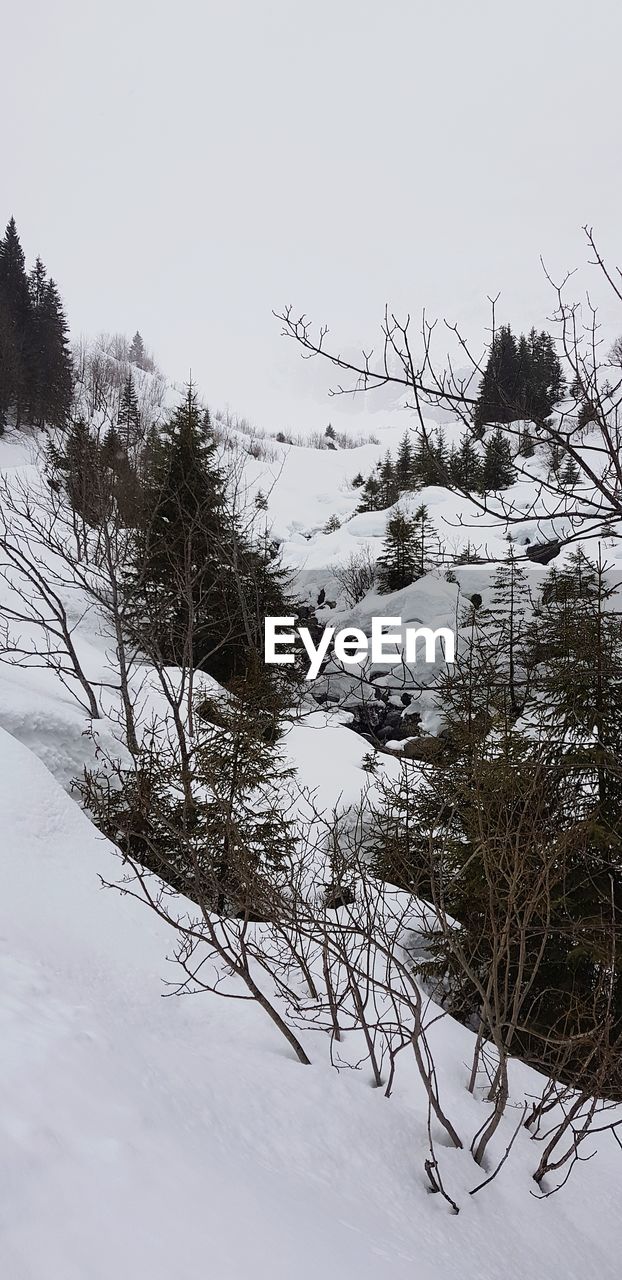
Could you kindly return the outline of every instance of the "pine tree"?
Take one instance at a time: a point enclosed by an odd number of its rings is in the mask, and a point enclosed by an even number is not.
[[[523,411],[521,402],[524,372],[521,366],[522,357],[519,353],[517,341],[509,325],[501,327],[494,337],[480,387],[478,399],[474,412],[474,426],[479,429],[482,425],[510,422],[521,416]]]
[[[325,437],[333,442],[336,438],[336,434],[332,424],[329,423],[325,430]]]
[[[518,452],[523,458],[528,459],[534,456],[535,452],[535,445],[533,436],[528,427],[524,426],[521,431],[519,437],[519,443]]]
[[[482,379],[478,400],[474,414],[474,426],[480,429],[484,424],[507,423],[524,418],[543,423],[566,392],[566,383],[552,337],[544,331],[538,333],[533,327],[527,338],[522,334],[517,341],[509,326],[503,326],[494,337],[486,367]]]
[[[562,444],[553,440],[549,442],[547,453],[548,453],[548,463],[550,471],[556,479],[559,477],[564,461],[564,449]]]
[[[195,734],[187,742],[188,759],[182,762],[174,747],[156,732],[151,740],[146,737],[133,769],[109,768],[96,772],[86,771],[82,793],[86,804],[105,834],[134,862],[151,870],[206,911],[230,917],[269,919],[275,871],[294,847],[293,825],[286,811],[285,789],[292,772],[282,757],[280,719],[285,704],[259,665],[251,665],[246,677],[234,681],[225,698],[198,697],[194,710]]]
[[[532,664],[530,660],[529,625],[531,602],[527,575],[517,559],[514,543],[508,537],[508,552],[506,560],[497,568],[493,588],[493,604],[492,611],[503,667],[507,662],[507,675],[502,683],[507,690],[510,716],[515,717],[521,713],[528,699]]]
[[[395,476],[393,463],[389,452],[388,451],[380,467],[378,479],[379,479],[378,501],[382,509],[391,506],[396,501],[398,494],[398,490]]]
[[[515,469],[513,463],[510,441],[501,429],[497,427],[485,443],[482,477],[482,484],[485,491],[496,491],[509,487],[515,480]]]
[[[5,412],[13,407],[18,426],[26,407],[27,391],[27,367],[26,363],[28,332],[30,317],[30,295],[24,255],[17,231],[13,216],[7,226],[4,238],[0,242],[0,406]]]
[[[215,437],[205,430],[194,390],[190,385],[186,398],[157,437],[148,460],[145,488],[144,529],[138,540],[136,561],[139,587],[150,624],[157,626],[160,649],[169,661],[180,663],[191,633],[197,666],[206,661],[222,641],[222,630],[227,628],[227,575],[222,561],[225,514],[225,480],[217,464]]]
[[[457,565],[464,565],[481,563],[481,557],[478,553],[477,548],[473,547],[469,539],[466,545],[455,557],[454,563]]]
[[[603,974],[609,989],[610,977],[604,970],[610,939],[616,937],[607,921],[610,910],[619,917],[622,901],[622,808],[619,801],[622,782],[622,616],[615,606],[615,584],[609,584],[602,564],[592,562],[581,549],[573,553],[566,567],[550,571],[543,591],[542,607],[533,624],[533,646],[538,665],[535,675],[544,753],[560,774],[564,825],[575,841],[576,851],[566,875],[563,908],[575,934],[556,946],[550,960],[548,975],[551,986],[567,990],[567,1000],[579,1005],[579,1012],[568,1013],[578,1022],[582,1009],[595,1007],[595,993],[602,988]],[[622,967],[616,957],[615,964],[615,1007],[617,1023],[611,1029],[615,1037],[622,1025]]]
[[[28,395],[29,400],[28,415],[34,425],[43,426],[46,418],[46,367],[47,338],[44,317],[44,307],[47,285],[47,271],[40,257],[37,257],[35,265],[29,276],[30,312],[25,351],[25,363],[27,371]]]
[[[36,356],[31,366],[31,377],[38,396],[38,421],[55,427],[64,427],[68,420],[71,408],[73,392],[73,371],[67,336],[68,328],[61,300],[55,281],[49,278],[43,290],[39,306],[33,308],[33,322],[36,326],[37,336]]]
[[[533,327],[528,337],[529,359],[524,400],[525,415],[537,423],[543,423],[551,413],[554,407],[563,397],[566,392],[566,383],[553,339],[546,331],[538,333]]]
[[[415,559],[416,577],[421,577],[437,565],[442,558],[442,544],[429,513],[428,507],[423,503],[416,510],[413,519],[413,525],[415,537],[416,555]]]
[[[444,487],[447,483],[449,464],[449,453],[447,445],[445,433],[441,425],[436,429],[434,438],[433,451],[433,457],[436,476],[436,484]]]
[[[612,605],[616,584],[607,584],[605,569],[579,549],[572,553],[566,567],[550,571],[543,590],[542,608],[533,626],[534,647],[541,664],[538,685],[543,697],[543,719],[559,748],[580,760],[582,767],[591,773],[601,804],[608,808],[608,816],[622,822],[622,810],[617,801],[622,773],[622,615]]]
[[[294,772],[284,762],[278,744],[281,733],[279,722],[282,704],[257,661],[253,661],[244,678],[233,682],[228,700],[219,704],[216,724],[204,727],[197,756],[197,773],[204,796],[198,815],[197,832],[205,865],[201,868],[205,884],[201,896],[212,900],[217,913],[269,919],[270,896],[264,885],[263,871],[279,865],[294,847],[293,823],[286,817],[280,793],[282,785]]]
[[[386,593],[399,590],[413,582],[420,575],[421,549],[414,523],[399,508],[387,522],[385,538],[377,564],[379,590]]]
[[[357,511],[361,512],[374,511],[381,509],[382,504],[380,500],[380,482],[373,474],[369,476],[362,489],[361,498]]]
[[[73,395],[73,370],[67,339],[67,325],[56,283],[48,277],[43,263],[39,257],[30,275],[26,276],[24,255],[13,218],[0,245],[0,411],[6,419],[8,410],[14,410],[16,425],[26,418],[38,425],[66,426]]]
[[[435,444],[433,438],[428,434],[420,430],[417,434],[413,467],[414,477],[418,487],[433,486],[439,484],[439,476],[435,453]]]
[[[413,487],[415,481],[414,472],[414,458],[410,434],[405,432],[400,443],[395,465],[395,476],[396,484],[400,493],[407,491]]]
[[[141,334],[137,331],[133,338],[129,349],[128,358],[130,363],[142,369],[146,368],[146,354],[143,341]]]
[[[227,499],[225,479],[216,457],[217,444],[208,416],[201,412],[191,385],[184,401],[149,445],[141,513],[141,528],[137,531],[135,561],[131,574],[138,607],[138,636],[142,627],[145,645],[155,645],[161,658],[180,665],[192,659],[192,665],[203,667],[222,682],[244,673],[250,652],[261,652],[264,616],[287,613],[284,591],[285,577],[264,530],[263,542],[255,542],[240,524]]]
[[[124,383],[121,395],[117,420],[117,427],[124,444],[126,451],[130,450],[140,437],[141,422],[134,382],[131,372],[129,372]]]
[[[455,470],[459,478],[458,482],[460,487],[468,493],[480,493],[482,488],[482,462],[469,433],[464,433],[460,441],[460,445],[455,465]]]
[[[560,472],[560,483],[564,490],[572,492],[580,477],[579,467],[571,455],[568,456]]]
[[[84,419],[77,419],[71,426],[64,437],[60,446],[52,444],[49,458],[53,471],[62,475],[63,483],[73,509],[87,526],[95,527],[102,517],[102,486],[100,482],[100,452],[97,443]]]

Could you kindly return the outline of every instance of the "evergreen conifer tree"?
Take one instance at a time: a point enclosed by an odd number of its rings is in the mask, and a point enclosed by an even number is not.
[[[380,497],[380,483],[377,477],[372,474],[368,478],[363,487],[361,493],[361,500],[357,509],[359,512],[374,511],[381,509],[382,505]]]
[[[411,440],[409,433],[405,432],[400,443],[395,464],[395,476],[396,484],[400,492],[407,491],[412,488],[415,480],[414,473],[414,458]]]
[[[433,438],[428,434],[420,430],[417,434],[413,468],[414,475],[418,487],[433,486],[439,484],[439,477],[435,454],[435,444]]]
[[[474,424],[477,429],[486,424],[507,423],[521,416],[523,407],[521,403],[524,375],[521,364],[517,341],[509,325],[501,327],[494,337],[480,387],[478,399],[474,413]]]
[[[6,411],[13,407],[18,426],[26,407],[27,393],[27,350],[30,315],[30,295],[23,251],[13,216],[7,225],[4,238],[0,242],[0,406]]]
[[[73,369],[67,339],[67,325],[56,283],[48,277],[43,263],[39,257],[29,277],[26,273],[24,255],[13,217],[0,244],[0,410],[6,418],[9,409],[14,413],[17,426],[26,418],[38,425],[66,426],[73,395]]]
[[[128,356],[130,363],[142,369],[145,369],[145,350],[143,340],[141,334],[137,331],[134,336],[130,345]]]
[[[127,452],[136,443],[139,437],[141,424],[137,398],[132,375],[130,370],[127,375],[121,394],[117,422],[118,431]]]
[[[580,474],[578,465],[569,454],[560,472],[560,483],[563,489],[572,492],[579,479]]]
[[[382,509],[391,506],[397,500],[398,492],[393,463],[389,452],[388,451],[379,469],[379,483],[378,500]]]
[[[382,550],[377,562],[377,570],[379,590],[386,593],[400,590],[420,576],[421,548],[414,522],[402,511],[398,509],[388,520]]]
[[[469,433],[465,432],[461,438],[457,459],[455,463],[455,469],[458,476],[460,487],[468,493],[477,493],[482,491],[482,462]]]
[[[485,491],[497,491],[508,487],[513,483],[515,476],[515,469],[513,463],[510,441],[500,428],[496,428],[486,441],[484,449],[484,460],[482,474],[482,484]]]
[[[170,662],[180,662],[191,634],[198,667],[217,649],[229,627],[227,616],[227,576],[223,559],[227,554],[222,545],[225,520],[225,481],[216,459],[216,440],[205,428],[194,390],[190,385],[186,397],[152,444],[145,485],[144,529],[138,539],[137,552],[138,583],[149,622],[157,624],[160,649]]]
[[[526,425],[520,432],[518,453],[525,459],[533,457],[535,453],[535,445],[532,433]]]
[[[145,632],[145,644],[156,645],[160,657],[172,663],[188,662],[190,649],[193,667],[203,667],[221,681],[244,674],[250,652],[261,652],[264,616],[286,613],[283,572],[265,534],[262,544],[254,542],[231,508],[226,491],[225,479],[217,458],[217,443],[208,417],[199,408],[194,390],[190,385],[185,399],[159,434],[152,438],[148,457],[132,576],[137,603],[137,629]]]
[[[33,319],[36,323],[38,336],[35,366],[31,374],[39,396],[39,420],[53,427],[65,427],[70,414],[73,391],[73,371],[67,336],[68,328],[61,300],[55,281],[49,278],[44,289],[40,304],[33,312]]]

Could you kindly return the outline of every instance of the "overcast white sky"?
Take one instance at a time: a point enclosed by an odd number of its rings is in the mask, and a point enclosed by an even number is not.
[[[320,425],[337,416],[324,394],[330,374],[300,361],[294,346],[283,341],[270,311],[290,301],[333,328],[341,345],[375,338],[385,301],[418,315],[423,305],[480,333],[488,318],[486,295],[502,290],[500,316],[519,328],[544,322],[551,299],[538,261],[541,252],[555,274],[587,260],[580,226],[590,221],[611,260],[622,262],[620,61],[622,6],[613,0],[310,0],[22,0],[21,5],[2,0],[0,223],[14,212],[29,261],[39,251],[62,288],[73,333],[139,329],[171,377],[183,380],[190,368],[212,406],[230,405],[265,427]]]

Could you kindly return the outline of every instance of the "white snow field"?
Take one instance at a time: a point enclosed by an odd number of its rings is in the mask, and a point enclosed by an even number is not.
[[[120,859],[77,805],[68,787],[92,752],[84,712],[50,671],[0,666],[0,1275],[7,1280],[189,1280],[320,1280],[500,1280],[613,1280],[620,1275],[622,1152],[608,1133],[594,1138],[595,1158],[577,1166],[564,1190],[544,1200],[533,1195],[534,1145],[523,1130],[495,1181],[473,1197],[468,1194],[483,1178],[467,1152],[442,1147],[443,1177],[461,1212],[455,1217],[441,1196],[430,1194],[422,1167],[428,1152],[426,1105],[414,1069],[403,1067],[390,1100],[372,1088],[368,1069],[336,1071],[328,1061],[328,1042],[320,1031],[302,1036],[312,1065],[300,1066],[261,1009],[249,1003],[210,996],[164,997],[174,976],[171,930],[141,903],[101,883],[121,878]],[[291,730],[289,752],[323,805],[355,796],[364,784],[365,741],[319,712]],[[320,568],[332,534],[297,543],[294,525],[313,525],[318,505],[347,512],[341,488],[346,456],[302,451],[300,468],[273,497],[290,549]],[[446,1017],[431,1032],[442,1096],[454,1123],[470,1139],[487,1112],[465,1088],[473,1036]],[[526,1096],[539,1092],[536,1075],[516,1062],[512,1072],[512,1106],[492,1145],[498,1160],[511,1138]],[[77,628],[81,657],[94,679],[106,669],[106,642],[91,614]],[[25,444],[12,438],[0,441],[0,467],[36,472]],[[352,451],[347,456],[347,474],[370,465]]]

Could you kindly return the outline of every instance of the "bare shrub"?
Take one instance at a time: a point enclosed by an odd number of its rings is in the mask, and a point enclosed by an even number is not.
[[[374,584],[375,565],[369,544],[352,551],[345,563],[333,569],[333,575],[345,593],[350,605],[354,605],[361,601]]]

